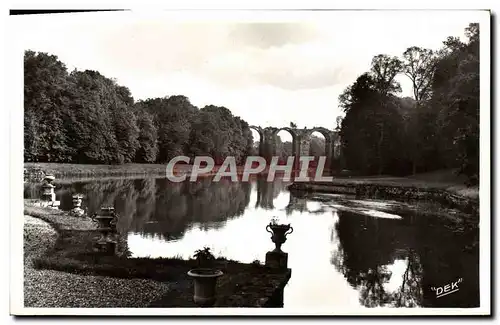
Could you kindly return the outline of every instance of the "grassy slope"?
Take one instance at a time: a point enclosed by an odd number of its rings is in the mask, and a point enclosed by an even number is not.
[[[56,176],[71,176],[114,175],[154,174],[165,174],[166,165],[160,164],[135,164],[113,165],[68,164],[60,163],[24,163],[24,167],[28,169],[41,169],[46,173],[53,174]]]

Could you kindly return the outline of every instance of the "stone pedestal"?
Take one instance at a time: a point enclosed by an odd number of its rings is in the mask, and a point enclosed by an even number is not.
[[[281,269],[287,269],[288,255],[288,253],[277,251],[270,251],[266,253],[265,265],[269,267]]]
[[[85,213],[86,212],[82,209],[78,207],[71,209],[71,214],[75,216],[80,217],[84,215]]]
[[[282,288],[278,288],[271,297],[266,303],[264,307],[269,308],[283,308],[284,306],[284,287]]]
[[[42,201],[38,202],[34,202],[36,203],[33,205],[41,207],[48,208],[58,209],[60,205],[60,201]]]
[[[58,209],[60,205],[60,201],[58,201],[54,200],[54,202],[53,200],[49,206],[50,207],[54,209]]]
[[[111,256],[116,254],[116,250],[117,244],[115,241],[111,240],[105,240],[101,241],[98,241],[95,245],[97,251],[103,255],[106,255]]]

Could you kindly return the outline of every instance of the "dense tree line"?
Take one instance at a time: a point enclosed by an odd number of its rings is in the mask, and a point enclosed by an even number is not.
[[[473,183],[477,181],[479,165],[479,24],[470,24],[465,30],[466,41],[462,42],[459,38],[449,37],[437,51],[410,46],[399,58],[381,54],[373,58],[370,71],[363,74],[338,97],[346,116],[341,121],[341,138],[346,168],[364,174],[397,174],[401,175],[455,167],[459,172],[467,175]],[[396,96],[402,90],[395,77],[403,73],[412,82],[413,98]]]
[[[118,85],[116,81],[91,70],[68,72],[65,65],[55,56],[26,50],[24,58],[24,157],[26,162],[64,162],[117,164],[133,162],[150,163],[164,163],[178,155],[209,155],[221,162],[225,157],[231,155],[237,157],[239,162],[248,155],[252,147],[252,136],[248,124],[225,107],[207,106],[200,109],[192,104],[186,96],[174,96],[135,101],[128,88]]]

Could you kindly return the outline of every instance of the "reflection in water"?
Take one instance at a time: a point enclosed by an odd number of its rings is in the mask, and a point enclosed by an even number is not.
[[[412,270],[417,270],[411,249],[414,244],[412,240],[414,236],[412,227],[406,227],[404,223],[396,223],[389,219],[371,218],[344,211],[336,227],[340,242],[339,250],[332,257],[332,264],[345,275],[348,282],[360,291],[360,303],[367,307],[376,307],[391,304],[398,306],[412,307],[420,304],[419,298],[411,296],[417,300],[411,303],[404,299],[408,280],[409,272],[405,272],[402,281],[401,289],[390,294],[386,288],[394,273],[398,273],[398,265],[401,269],[401,263],[394,264],[396,260],[404,260],[408,265],[412,265]],[[420,276],[413,272],[411,276]]]
[[[206,245],[217,255],[249,263],[255,260],[264,261],[265,253],[274,247],[265,228],[273,216],[284,222],[293,224],[294,231],[282,247],[289,255],[289,267],[293,269],[293,275],[285,290],[285,307],[416,307],[471,307],[479,305],[478,246],[471,245],[478,236],[475,229],[456,231],[456,227],[434,217],[394,214],[377,210],[397,203],[354,200],[349,205],[333,196],[327,199],[313,200],[309,196],[287,192],[285,183],[280,180],[271,183],[262,178],[249,182],[232,182],[227,179],[214,184],[209,178],[195,183],[172,183],[160,178],[76,182],[56,185],[56,194],[63,210],[71,210],[71,194],[84,193],[83,207],[90,213],[97,212],[102,205],[114,205],[119,216],[118,229],[123,233],[128,233],[126,245],[133,256],[168,257],[190,258],[194,251]],[[445,285],[461,277],[460,292],[437,299],[429,287]],[[28,198],[39,196],[39,187],[26,183],[24,196]]]

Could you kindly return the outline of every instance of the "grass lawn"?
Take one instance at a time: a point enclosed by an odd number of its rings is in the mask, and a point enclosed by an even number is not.
[[[165,175],[166,171],[166,165],[162,164],[134,164],[112,165],[107,165],[101,164],[97,165],[87,164],[77,164],[55,163],[24,163],[24,167],[29,170],[41,170],[48,174],[52,174],[57,177],[72,176],[77,176],[86,177],[93,176],[114,175],[119,176],[149,174],[147,175],[152,175],[156,174],[161,175]],[[178,166],[179,171],[183,169]]]

